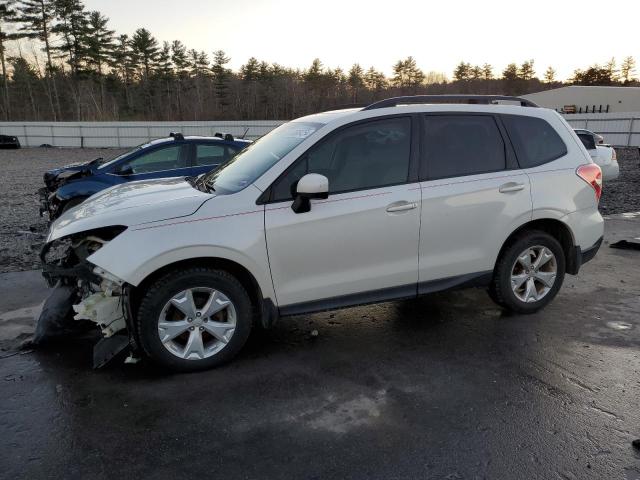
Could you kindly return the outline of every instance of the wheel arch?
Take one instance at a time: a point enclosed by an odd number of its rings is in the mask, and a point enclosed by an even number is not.
[[[526,222],[513,231],[507,238],[501,247],[496,260],[496,265],[507,247],[523,232],[536,230],[545,232],[554,237],[559,242],[562,247],[565,257],[567,273],[575,274],[580,266],[576,253],[575,238],[571,228],[565,223],[558,219],[550,218],[541,218]]]
[[[194,257],[171,262],[150,273],[135,286],[130,285],[130,307],[132,312],[136,312],[143,293],[154,281],[172,271],[181,268],[206,267],[225,271],[234,276],[243,286],[251,299],[255,320],[260,322],[266,329],[276,321],[275,313],[276,307],[270,299],[265,299],[259,283],[253,274],[246,267],[235,261],[226,258],[216,257]]]

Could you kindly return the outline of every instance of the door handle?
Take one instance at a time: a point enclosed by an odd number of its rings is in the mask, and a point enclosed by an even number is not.
[[[399,202],[395,202],[386,207],[386,211],[391,213],[411,210],[417,208],[417,203],[413,202],[401,201]]]
[[[521,183],[511,182],[509,182],[504,184],[499,187],[499,192],[502,193],[506,193],[519,191],[524,189],[525,185]]]

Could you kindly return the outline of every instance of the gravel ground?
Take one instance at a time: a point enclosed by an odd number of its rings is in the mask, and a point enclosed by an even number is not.
[[[603,193],[600,203],[600,209],[603,214],[613,214],[640,211],[640,151],[637,147],[627,149],[616,149],[620,170],[619,178],[615,181],[607,182],[604,186]]]
[[[49,169],[72,163],[92,160],[97,157],[111,158],[125,151],[121,149],[73,149],[31,148],[19,150],[0,150],[0,161],[3,171],[0,182],[0,273],[36,269],[40,268],[38,255],[46,230],[46,221],[38,216],[38,198],[36,192],[43,185],[42,176]],[[618,155],[621,170],[620,179],[606,183],[600,205],[603,214],[607,214],[640,211],[640,157],[638,149],[620,149]]]
[[[43,186],[43,174],[47,170],[72,163],[88,161],[98,157],[110,158],[124,151],[120,149],[68,149],[46,148],[28,148],[19,150],[0,150],[0,164],[3,173],[0,177],[0,273],[36,269],[40,268],[38,254],[46,232],[46,220],[40,217],[37,190]]]

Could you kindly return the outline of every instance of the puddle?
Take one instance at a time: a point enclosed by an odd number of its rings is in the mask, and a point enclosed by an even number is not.
[[[630,330],[633,326],[632,324],[625,322],[614,321],[610,321],[605,324],[610,328],[621,331],[624,330]]]

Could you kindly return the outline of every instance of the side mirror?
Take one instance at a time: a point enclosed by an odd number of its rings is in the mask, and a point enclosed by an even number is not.
[[[319,174],[310,173],[303,176],[297,183],[296,194],[294,201],[291,207],[295,213],[304,213],[310,211],[311,207],[310,199],[324,199],[328,198],[328,178]]]
[[[133,174],[134,172],[131,166],[130,165],[126,165],[116,171],[116,174],[122,176],[128,176]]]

